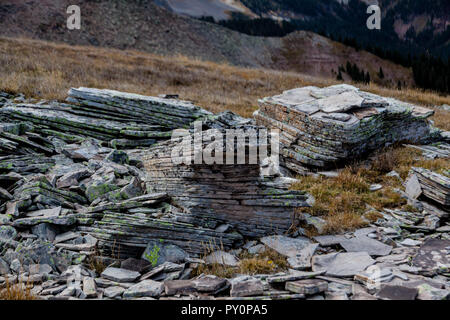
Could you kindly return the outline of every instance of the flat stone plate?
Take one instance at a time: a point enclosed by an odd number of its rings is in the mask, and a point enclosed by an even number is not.
[[[364,99],[358,95],[358,93],[354,91],[350,91],[318,100],[319,107],[323,112],[330,113],[335,113],[344,112],[354,108],[360,108],[362,103]]]
[[[428,239],[420,248],[418,254],[414,257],[412,261],[412,265],[430,273],[440,272],[438,271],[447,272],[450,268],[450,262],[449,258],[450,254],[450,240],[432,239]]]
[[[340,244],[347,252],[365,252],[371,256],[384,256],[390,254],[392,247],[374,239],[369,238],[365,236],[361,236],[341,241]]]
[[[277,235],[273,236],[268,236],[260,239],[261,242],[272,249],[285,256],[290,257],[296,257],[301,251],[313,243],[307,238],[290,238],[285,236]]]
[[[316,100],[315,98],[310,95],[311,90],[315,89],[319,89],[317,87],[313,87],[309,86],[311,87],[306,87],[293,89],[291,90],[285,91],[280,95],[274,96],[270,99],[273,101],[284,105],[298,105],[302,104]]]

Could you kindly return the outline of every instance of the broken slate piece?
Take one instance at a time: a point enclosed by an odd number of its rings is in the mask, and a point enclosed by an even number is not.
[[[422,193],[422,189],[420,183],[416,174],[412,174],[407,180],[405,183],[405,191],[408,196],[413,199],[417,199]]]
[[[251,277],[243,276],[245,277],[239,277],[231,280],[231,291],[230,293],[232,297],[240,297],[259,296],[264,293],[264,287],[262,282],[258,279]]]
[[[128,282],[133,282],[141,275],[137,272],[119,268],[111,267],[109,267],[103,271],[101,275],[103,278],[121,283]]]
[[[358,237],[341,241],[340,244],[347,252],[367,252],[371,256],[384,256],[389,254],[392,250],[392,246],[387,245],[379,241],[363,236]]]
[[[291,272],[286,274],[269,276],[266,280],[270,283],[282,283],[290,281],[294,281],[312,278],[323,275],[326,271],[312,272],[307,272],[292,270]]]
[[[317,279],[305,279],[307,280],[302,280],[291,282],[286,282],[285,288],[289,291],[296,293],[308,295],[313,295],[324,292],[328,289],[328,283],[325,281]]]
[[[312,244],[312,242],[308,239],[303,237],[295,238],[290,238],[285,236],[277,235],[272,236],[268,236],[260,239],[261,242],[270,248],[283,255],[289,257],[295,257],[303,249]]]
[[[26,216],[31,218],[32,217],[56,217],[60,215],[62,207],[61,209],[60,205],[59,207],[57,207],[49,209],[44,209],[36,211],[26,213]]]
[[[104,296],[110,298],[115,298],[121,296],[126,289],[122,287],[116,286],[106,288],[103,292]]]
[[[343,235],[325,235],[323,236],[315,236],[313,239],[319,243],[322,247],[330,246],[334,246],[339,244],[342,241],[348,239]]]
[[[418,290],[415,288],[409,288],[404,286],[398,285],[382,285],[381,288],[376,295],[379,299],[386,300],[415,300],[418,294]]]
[[[352,277],[359,272],[363,271],[369,266],[376,262],[365,252],[350,252],[348,253],[334,253],[323,255],[317,255],[313,256],[312,261],[312,270],[316,272],[317,271],[325,271],[325,275],[329,276],[342,277]]]
[[[423,243],[419,250],[418,254],[413,258],[412,263],[413,267],[421,268],[422,272],[428,274],[433,275],[437,273],[444,273],[449,271],[450,265],[449,254],[450,240],[433,239],[429,239]]]
[[[238,266],[239,262],[235,256],[229,253],[222,251],[215,251],[207,256],[206,258],[205,256],[205,262],[209,264],[222,264],[228,266],[234,267]]]
[[[317,244],[311,244],[301,250],[294,256],[289,257],[288,260],[287,260],[292,269],[297,270],[302,270],[309,269],[311,266],[311,259],[319,245]]]
[[[97,297],[96,284],[93,278],[89,277],[84,277],[83,282],[83,293],[85,294],[86,298],[92,298]]]
[[[60,234],[55,237],[54,244],[60,243],[75,239],[81,236],[79,235],[81,234],[70,231],[67,232],[62,234]]]
[[[163,283],[151,280],[145,280],[129,288],[123,293],[123,297],[126,298],[130,298],[151,297],[159,297],[162,293],[164,288]]]

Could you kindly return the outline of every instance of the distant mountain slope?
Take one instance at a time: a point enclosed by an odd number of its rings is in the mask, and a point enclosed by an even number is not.
[[[0,35],[12,37],[21,36],[31,38],[63,42],[75,45],[92,45],[125,49],[133,49],[165,55],[175,55],[180,54],[205,60],[228,63],[241,66],[270,68],[286,71],[297,71],[312,75],[336,78],[337,69],[349,61],[370,72],[372,80],[377,80],[376,73],[381,66],[386,76],[383,82],[397,83],[398,80],[412,85],[412,75],[410,70],[381,59],[364,51],[358,51],[309,32],[296,32],[285,38],[266,38],[249,36],[229,30],[217,25],[178,15],[170,12],[161,7],[154,5],[153,1],[137,0],[122,1],[118,0],[102,1],[78,1],[82,15],[82,29],[71,31],[66,28],[66,8],[74,2],[70,0],[3,0],[0,4]]]
[[[435,0],[431,1],[417,0],[241,0],[241,2],[258,15],[265,17],[278,17],[305,21],[307,27],[315,28],[338,35],[352,37],[362,42],[367,42],[374,33],[364,28],[367,17],[366,11],[368,4],[378,4],[382,12],[382,31],[377,34],[374,42],[379,42],[381,46],[386,46],[398,49],[394,40],[399,39],[407,41],[418,48],[422,47],[440,54],[449,49],[450,33],[450,0]]]
[[[282,39],[282,46],[274,50],[273,56],[274,64],[278,69],[289,70],[318,76],[325,75],[331,75],[331,70],[338,72],[339,66],[344,66],[348,61],[369,72],[373,81],[386,83],[387,82],[393,85],[397,84],[399,80],[409,85],[413,84],[412,75],[411,71],[401,66],[382,59],[370,53],[364,51],[360,51],[311,32],[298,31],[288,35]],[[377,75],[381,66],[385,76],[384,80],[379,79]],[[344,80],[349,80],[348,74],[343,74]]]
[[[125,1],[117,0],[101,1],[77,0],[1,0],[0,5],[0,34],[7,36],[21,36],[54,41],[61,41],[71,44],[91,45],[113,47],[121,49],[136,49],[154,53],[175,55],[180,54],[212,61],[223,61],[238,65],[253,66],[270,65],[270,47],[278,45],[279,39],[264,39],[246,36],[212,24],[177,15],[155,5],[152,0],[131,0]],[[82,26],[81,30],[70,31],[66,27],[66,8],[76,2],[81,6]]]
[[[156,4],[176,13],[195,17],[210,16],[217,20],[223,20],[231,18],[233,13],[239,13],[251,16],[255,15],[239,1],[235,0],[154,0]]]

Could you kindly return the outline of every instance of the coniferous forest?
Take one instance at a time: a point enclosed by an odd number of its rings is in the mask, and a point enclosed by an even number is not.
[[[423,1],[403,0],[397,2],[393,9],[383,13],[383,4],[387,6],[389,1],[385,0],[380,1],[383,15],[381,30],[370,30],[366,27],[367,13],[367,4],[357,0],[352,0],[345,6],[334,0],[243,0],[242,2],[254,12],[260,15],[260,18],[252,19],[242,14],[234,14],[233,19],[216,22],[230,29],[254,36],[275,37],[282,37],[297,30],[312,31],[359,50],[365,50],[378,56],[406,67],[412,68],[416,85],[421,88],[433,90],[443,93],[450,93],[450,26],[438,33],[435,29],[430,18],[424,28],[418,32],[411,26],[406,33],[403,39],[399,38],[394,29],[394,24],[396,20],[408,21],[410,16],[415,15],[427,14],[431,17],[442,15],[443,8],[450,10],[450,1],[446,0]],[[300,18],[292,18],[281,21],[271,19],[266,16],[267,12],[295,12]],[[212,18],[203,17],[202,19],[215,22]],[[361,76],[351,76],[356,80]]]

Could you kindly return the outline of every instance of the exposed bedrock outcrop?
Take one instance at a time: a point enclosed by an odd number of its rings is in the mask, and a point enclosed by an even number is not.
[[[282,154],[286,162],[286,166],[294,172],[301,173],[305,172],[305,167],[332,167],[362,156],[367,153],[398,142],[424,143],[440,136],[439,130],[433,128],[426,119],[433,114],[432,110],[396,100],[361,91],[357,88],[349,85],[336,85],[327,88],[306,87],[290,90],[276,96],[264,98],[259,101],[260,109],[255,112],[254,116],[258,124],[273,128],[278,128],[281,132]]]
[[[143,160],[147,176],[148,185],[152,192],[166,192],[183,208],[184,214],[179,218],[188,223],[194,222],[209,227],[215,227],[221,223],[229,223],[245,236],[254,237],[266,235],[270,233],[285,233],[295,220],[294,209],[311,205],[313,199],[306,193],[289,189],[295,179],[280,177],[278,171],[269,172],[265,177],[260,165],[269,159],[267,156],[272,154],[270,134],[258,134],[268,130],[253,125],[246,120],[228,113],[224,113],[217,116],[211,123],[215,131],[211,130],[207,124],[204,131],[186,131],[186,135],[154,146],[144,153]],[[214,155],[214,159],[201,161],[196,165],[196,158],[205,153]],[[228,129],[242,130],[240,134],[230,138]],[[265,157],[258,155],[260,148],[268,149]],[[221,140],[211,139],[212,134],[217,134]],[[250,139],[251,133],[257,133],[254,141]],[[236,164],[240,155],[243,160],[241,164]],[[258,152],[252,161],[252,153]],[[173,156],[180,157],[175,162]],[[204,163],[211,160],[211,164]],[[197,138],[200,142],[195,144]]]

